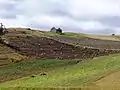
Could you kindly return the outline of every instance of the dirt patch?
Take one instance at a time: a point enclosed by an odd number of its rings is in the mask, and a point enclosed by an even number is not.
[[[4,36],[7,41],[7,43],[3,41],[2,43],[13,49],[17,52],[28,57],[33,58],[33,57],[36,58],[54,59],[79,59],[83,60],[84,59],[91,58],[99,56],[107,55],[115,53],[119,53],[120,51],[120,42],[118,41],[102,40],[98,39],[94,39],[86,37],[81,37],[83,38],[78,39],[62,36],[46,37],[39,36],[39,37],[34,35],[28,34],[25,33],[29,31],[23,30],[19,31],[21,30],[14,29],[16,30],[11,30]],[[76,45],[81,45],[79,46],[74,46]],[[72,44],[74,45],[69,45]],[[116,50],[111,50],[114,49]],[[69,43],[71,44],[68,44]]]
[[[8,43],[1,41],[2,45],[9,47],[18,53],[19,53],[24,56],[26,56],[30,58],[37,58],[54,59],[78,59],[83,60],[89,58],[90,58],[107,55],[116,53],[120,53],[120,42],[104,40],[101,40],[89,38],[86,37],[86,38],[77,39],[64,37],[54,37],[50,38],[44,37],[38,37],[33,35],[29,35],[23,32],[18,32],[14,31],[14,33],[12,32],[8,33],[5,37],[8,41]],[[28,71],[25,72],[20,75],[20,73],[14,73],[10,76],[2,77],[0,77],[0,82],[3,82],[7,80],[11,80],[16,78],[20,78],[24,76],[31,75],[31,71],[32,73],[36,74],[41,73],[41,71],[37,71],[37,73],[34,69],[33,73],[32,70],[28,72]],[[78,45],[82,45],[83,46],[78,46],[66,44],[69,43],[70,43]],[[13,62],[14,58],[16,59],[16,57],[11,57]],[[91,47],[93,48],[84,47],[87,46]],[[48,75],[45,73],[43,73],[43,75]],[[110,50],[112,49],[117,49],[115,50]],[[110,46],[110,47],[107,46],[111,45]],[[25,34],[20,34],[23,33]]]
[[[78,45],[86,46],[94,48],[107,49],[120,49],[120,41],[106,40],[96,39],[87,37],[83,37],[79,39],[67,37],[61,36],[55,36],[50,38],[52,38],[52,39],[65,43],[69,43],[73,44]]]
[[[82,59],[80,60],[84,59],[91,58],[99,56],[107,55],[115,53],[119,53],[120,51],[120,50],[115,50],[101,49],[97,49],[89,48],[81,46],[80,48],[80,46],[76,46],[63,43],[60,42],[46,37],[29,36],[18,36],[20,37],[16,36],[12,37],[12,36],[10,37],[9,35],[9,44],[6,44],[7,46],[12,48],[18,51],[19,51],[20,54],[25,55],[29,57],[43,58],[48,59]],[[70,40],[66,40],[66,42],[68,41]],[[99,46],[101,46],[100,44]]]
[[[116,71],[118,72],[115,72],[99,80],[95,82],[94,83],[93,87],[96,86],[102,89],[103,90],[109,89],[110,90],[119,90],[120,86],[120,71]]]

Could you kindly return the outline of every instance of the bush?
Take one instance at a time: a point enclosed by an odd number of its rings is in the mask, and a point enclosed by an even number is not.
[[[27,28],[27,30],[31,30],[31,28]]]
[[[115,36],[115,34],[112,34],[112,36]]]

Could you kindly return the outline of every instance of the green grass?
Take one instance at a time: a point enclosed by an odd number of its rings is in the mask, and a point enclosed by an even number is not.
[[[65,66],[68,66],[76,63],[76,61],[71,61],[67,60],[63,61],[65,60],[33,60],[31,61],[24,61],[8,66],[1,68],[0,69],[0,81],[3,80],[5,81],[8,80],[19,78],[25,76],[32,75],[40,73],[47,72],[53,69]]]
[[[77,38],[87,37],[99,39],[112,40],[119,40],[120,39],[119,35],[114,36],[110,35],[101,35],[87,34],[79,33],[69,32],[65,32],[61,35],[54,32],[46,31],[37,31],[46,36],[61,36],[74,38],[79,39]]]
[[[70,32],[66,32],[65,31],[64,36],[74,38],[80,38],[88,36],[86,35],[88,34],[84,35],[86,34],[76,33]]]
[[[111,35],[97,35],[87,34],[89,35],[85,35],[88,37],[98,39],[107,40],[120,41],[120,36],[118,35],[113,36]]]
[[[54,32],[47,31],[35,30],[28,30],[25,28],[16,28],[16,31],[13,31],[15,30],[11,28],[10,30],[9,28],[9,31],[14,33],[18,31],[19,31],[19,35],[22,35],[23,37],[23,32],[22,34],[23,31],[26,32],[26,35],[31,35],[40,37],[43,36],[47,37],[52,36],[60,36],[63,37],[61,36],[67,37],[76,38],[79,39],[77,38],[88,37],[98,39],[108,40],[112,40],[119,41],[120,40],[120,36],[118,35],[113,36],[111,35],[101,35],[87,34],[80,33],[68,32],[63,32],[63,34],[61,35]]]
[[[65,60],[36,60],[34,61],[23,61],[10,66],[0,69],[0,76],[4,75],[2,76],[7,75],[5,76],[12,74],[16,72],[17,73],[24,72],[25,70],[29,71],[30,70],[38,70],[36,69],[40,70],[44,70],[52,68],[56,68],[61,66],[70,65],[76,63],[76,61],[71,61],[67,60],[63,61]]]
[[[29,68],[33,68],[29,70],[31,70],[36,68],[45,68],[45,70],[48,70],[46,76],[36,75],[36,77],[32,78],[30,76],[15,80],[6,82],[0,84],[0,87],[18,87],[20,88],[25,87],[27,88],[32,87],[36,88],[41,87],[41,88],[48,87],[69,87],[67,88],[74,87],[81,87],[81,86],[92,82],[108,74],[109,74],[114,71],[120,69],[120,54],[116,54],[118,55],[114,55],[101,57],[94,58],[93,60],[89,60],[83,61],[77,64],[73,64],[68,66],[64,66],[68,64],[68,61],[66,64],[66,61],[63,61],[62,60],[62,65],[57,63],[61,63],[61,61],[42,61],[38,62],[41,63],[39,66],[37,62],[35,63],[26,63],[25,66],[21,64],[20,65],[20,66],[24,67],[23,70],[23,71],[28,69]],[[11,72],[17,71],[15,70],[16,68],[12,66],[10,70],[14,70]],[[58,68],[59,64],[61,66],[63,66]],[[51,69],[48,69],[52,67],[55,67]],[[8,68],[7,73],[9,70]],[[43,62],[45,64],[42,64]],[[19,66],[19,65],[17,66],[18,68]],[[4,72],[2,71],[0,71],[0,72]],[[4,75],[6,75],[5,73]],[[64,65],[63,63],[64,62]],[[45,66],[46,65],[48,66]]]
[[[42,34],[40,35],[49,36],[61,36],[74,38],[78,38],[85,37],[87,35],[78,33],[68,32],[64,32],[63,34],[59,34],[54,32],[46,31],[36,31],[37,33],[40,32]]]
[[[61,35],[54,32],[46,31],[38,31],[34,32],[34,35],[40,36],[40,34],[43,36],[54,36],[65,37],[76,38],[77,39],[87,37],[97,39],[107,40],[120,41],[120,36],[118,35],[114,36],[110,35],[101,35],[87,34],[79,33],[69,32],[65,32]]]

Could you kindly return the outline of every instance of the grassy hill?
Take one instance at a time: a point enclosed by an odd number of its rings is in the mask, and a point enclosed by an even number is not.
[[[34,30],[30,29],[32,30],[28,30],[28,28],[8,28],[9,32],[14,33],[12,32],[19,34],[28,34],[38,36],[46,36],[44,37],[54,36],[69,37],[79,39],[85,37],[87,37],[97,39],[108,40],[119,41],[120,40],[120,36],[118,35],[113,36],[111,35],[99,35],[89,34],[77,33],[69,32],[65,32],[61,35],[53,32],[48,31]]]
[[[120,55],[120,45],[119,36],[112,36],[92,35],[76,33],[66,32],[61,35],[56,33],[46,31],[32,30],[25,28],[8,28],[8,33],[0,37],[0,88],[15,87],[16,89],[26,87],[26,88],[33,87],[41,87],[65,87],[69,88],[74,87],[82,88],[82,86],[90,88],[89,87],[90,84],[93,87],[99,87],[96,85],[99,85],[96,81],[116,71],[119,71],[120,67],[120,59],[119,61]],[[93,84],[93,81],[97,83]]]
[[[11,73],[16,72],[16,75],[13,77],[17,76],[17,73],[27,73],[25,72],[29,70],[34,72],[26,77],[19,79],[2,83],[0,85],[1,88],[7,88],[14,87],[15,89],[20,88],[18,89],[31,88],[29,87],[36,88],[48,88],[46,87],[53,88],[79,88],[79,89],[89,85],[91,85],[93,86],[91,90],[93,90],[96,86],[95,84],[91,84],[94,80],[94,82],[120,69],[120,59],[119,61],[120,56],[119,54],[115,54],[115,55],[100,57],[92,59],[77,63],[74,63],[77,61],[70,62],[72,61],[50,60],[52,61],[48,60],[42,61],[41,60],[29,62],[27,63],[20,63],[13,66],[8,69],[9,70],[5,72],[8,73],[11,77]],[[39,72],[43,72],[47,75],[43,75]],[[35,73],[35,71],[40,73],[39,74]],[[33,75],[34,77],[31,76]],[[1,73],[0,74],[1,76]]]

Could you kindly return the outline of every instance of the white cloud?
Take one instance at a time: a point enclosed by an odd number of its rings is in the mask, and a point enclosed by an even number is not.
[[[17,18],[13,19],[0,19],[0,21],[4,24],[5,24],[6,27],[26,27],[27,22],[26,21],[27,19],[23,16],[17,16]]]
[[[120,27],[115,27],[114,30],[115,35],[116,34],[120,34]]]
[[[120,7],[120,0],[118,3],[117,0],[114,0],[114,3],[113,0],[68,0],[65,2],[68,2],[67,9],[71,14],[77,17],[90,18],[98,18],[102,16],[109,16],[120,15],[120,11],[119,13]]]
[[[65,1],[57,0],[0,0],[0,21],[4,23],[7,27],[18,26],[31,26],[31,27],[35,26],[34,28],[36,27],[48,29],[52,27],[52,26],[61,27],[66,29],[66,31],[69,31],[70,27],[73,31],[82,32],[80,31],[95,33],[107,33],[106,31],[106,29],[110,29],[110,31],[108,33],[113,32],[113,28],[117,34],[119,31],[120,30],[115,28],[120,28],[119,24],[120,22],[115,22],[114,20],[110,19],[110,22],[114,21],[114,23],[113,27],[107,18],[107,22],[104,23],[104,19],[107,17],[112,18],[116,16],[119,18],[120,18],[120,0],[63,0]],[[100,20],[101,18],[102,20],[102,21]],[[117,26],[117,27],[115,26],[116,24]],[[14,8],[13,6],[14,4]]]

